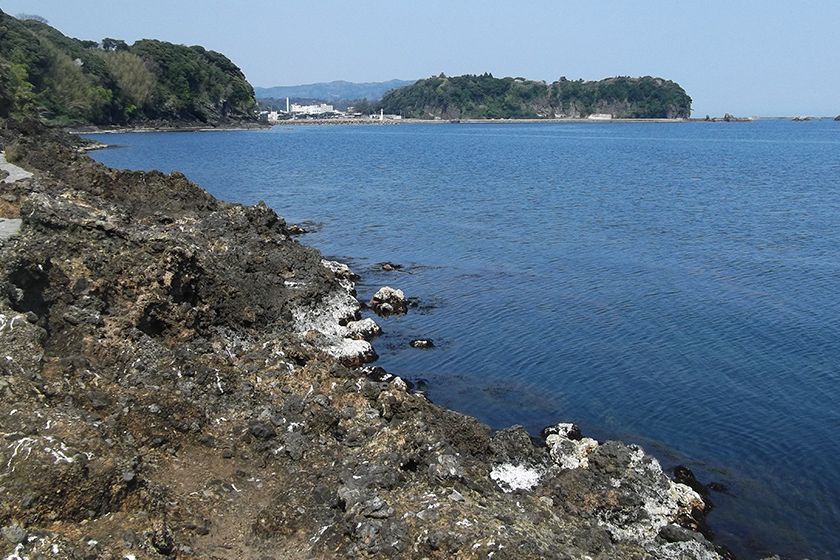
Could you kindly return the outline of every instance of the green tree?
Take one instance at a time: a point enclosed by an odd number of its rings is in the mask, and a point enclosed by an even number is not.
[[[156,83],[154,75],[150,72],[145,63],[139,56],[127,51],[116,51],[105,54],[105,62],[109,72],[114,78],[121,93],[129,103],[137,107],[142,107],[151,99]]]
[[[104,38],[102,41],[102,46],[103,50],[110,51],[125,51],[129,49],[129,48],[125,41],[111,38]]]

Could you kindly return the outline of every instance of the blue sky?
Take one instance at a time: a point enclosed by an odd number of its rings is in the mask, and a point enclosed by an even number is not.
[[[705,0],[688,3],[672,0],[570,0],[505,2],[490,0],[365,0],[281,1],[109,0],[0,0],[0,7],[5,13],[36,13],[70,36],[98,40],[108,35],[130,41],[145,37],[205,46],[225,53],[239,65],[254,85],[271,86],[335,80],[378,81],[394,78],[414,79],[444,72],[451,75],[482,72],[549,80],[565,77],[595,79],[616,75],[658,75],[678,81],[694,99],[694,116],[729,112],[740,115],[835,115],[840,113],[840,0]]]

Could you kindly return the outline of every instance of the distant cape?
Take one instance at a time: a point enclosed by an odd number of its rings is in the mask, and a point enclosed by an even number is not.
[[[597,119],[620,118],[689,118],[691,111],[691,98],[678,83],[662,78],[649,76],[638,77],[618,76],[595,81],[560,79],[552,83],[511,77],[498,78],[488,73],[480,75],[467,75],[450,77],[443,74],[418,81],[412,85],[387,93],[379,106],[386,112],[419,119],[502,118],[592,118]]]

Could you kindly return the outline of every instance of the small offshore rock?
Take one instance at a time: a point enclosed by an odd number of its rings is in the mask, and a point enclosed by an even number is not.
[[[408,306],[408,301],[403,291],[386,286],[379,289],[374,295],[368,303],[368,306],[379,315],[384,316],[395,314],[403,314],[407,312]]]
[[[705,486],[711,491],[722,493],[729,493],[729,487],[723,483],[712,481]]]
[[[399,264],[386,261],[387,262],[379,263],[381,270],[386,271],[399,271],[403,269],[403,266]]]
[[[417,349],[429,349],[434,347],[434,342],[430,339],[415,339],[410,341],[410,346]]]

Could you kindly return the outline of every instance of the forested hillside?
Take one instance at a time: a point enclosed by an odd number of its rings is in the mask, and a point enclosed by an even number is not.
[[[384,96],[381,105],[385,112],[416,118],[521,118],[584,117],[598,113],[609,114],[617,118],[686,118],[690,116],[691,99],[678,83],[649,76],[639,78],[617,77],[596,81],[571,81],[564,78],[550,84],[518,78],[495,78],[490,74],[449,77],[442,74],[391,92]]]
[[[223,55],[197,46],[190,47],[152,40],[142,40],[130,45],[120,40],[107,38],[99,42],[73,39],[37,19],[19,20],[0,11],[0,117],[11,114],[33,116],[54,125],[93,124],[135,124],[149,121],[217,123],[254,119],[255,102],[253,90],[238,67]]]

